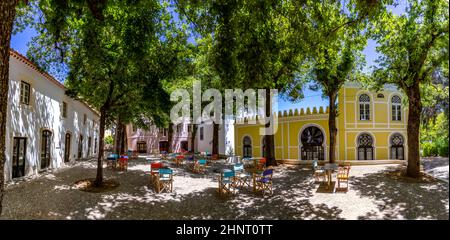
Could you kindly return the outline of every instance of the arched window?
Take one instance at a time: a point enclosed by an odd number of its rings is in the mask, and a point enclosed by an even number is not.
[[[41,169],[44,169],[49,167],[50,166],[51,154],[51,142],[52,132],[48,130],[44,130],[42,133],[41,144]]]
[[[404,160],[404,141],[402,135],[398,134],[393,134],[390,140],[391,146],[391,159],[395,159]]]
[[[324,160],[324,149],[323,145],[324,139],[324,135],[322,131],[317,127],[312,126],[305,128],[301,134],[301,139],[300,139],[302,144],[301,151],[301,159],[304,160]]]
[[[401,119],[401,98],[399,96],[395,95],[396,96],[393,96],[391,100],[392,110],[392,120],[395,121],[400,121]]]
[[[359,97],[360,115],[360,120],[370,120],[370,97],[366,94],[361,94]]]
[[[246,158],[252,157],[252,144],[251,140],[249,136],[245,136],[243,140],[243,157]]]
[[[369,134],[363,133],[365,134],[361,134],[358,138],[358,160],[373,160],[373,139]]]

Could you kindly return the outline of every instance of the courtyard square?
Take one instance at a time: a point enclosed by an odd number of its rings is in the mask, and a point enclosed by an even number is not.
[[[222,160],[215,162],[208,166],[206,174],[194,174],[184,166],[177,167],[171,166],[174,171],[173,193],[164,192],[157,194],[149,184],[149,162],[142,156],[136,160],[130,160],[127,172],[105,168],[105,177],[119,182],[120,186],[112,191],[99,193],[82,192],[74,187],[75,181],[96,176],[96,160],[76,162],[75,164],[42,174],[38,177],[29,177],[7,184],[4,202],[4,210],[1,219],[147,219],[151,220],[162,219],[204,219],[449,219],[448,180],[448,158],[442,160],[440,167],[447,168],[447,181],[436,179],[420,182],[409,181],[397,178],[393,172],[401,166],[395,164],[385,165],[351,166],[348,192],[331,193],[323,190],[314,179],[310,165],[281,165],[274,167],[274,195],[264,197],[247,189],[238,190],[234,196],[220,197],[217,192],[218,184],[216,169],[224,167],[226,163]]]

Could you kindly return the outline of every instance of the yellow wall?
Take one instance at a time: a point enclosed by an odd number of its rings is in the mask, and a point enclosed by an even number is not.
[[[400,96],[403,95],[394,89],[385,88],[384,90],[377,93],[362,89],[355,85],[350,84],[339,91],[338,102],[338,111],[337,124],[338,132],[336,148],[336,156],[337,160],[357,160],[357,139],[360,134],[367,133],[372,136],[374,145],[374,159],[380,160],[389,159],[389,154],[390,138],[394,132],[402,135],[404,140],[404,156],[406,156],[406,123],[407,109],[402,105],[402,117],[401,121],[392,121],[391,112],[391,97],[396,94]],[[328,110],[318,109],[303,109],[288,111],[278,114],[278,130],[275,136],[275,155],[277,159],[289,159],[300,160],[299,151],[299,146],[301,143],[299,138],[302,130],[306,127],[312,125],[317,126],[324,131],[325,137],[325,159],[328,160],[329,142],[328,119]],[[242,141],[244,136],[248,135],[252,138],[253,156],[261,156],[261,142],[263,136],[259,135],[259,129],[263,125],[251,125],[238,121],[235,126],[235,148],[238,155],[243,155],[242,148]],[[371,97],[370,108],[371,115],[370,120],[359,120],[359,105],[358,98],[361,93],[367,94]],[[378,98],[379,93],[383,94],[384,98]]]

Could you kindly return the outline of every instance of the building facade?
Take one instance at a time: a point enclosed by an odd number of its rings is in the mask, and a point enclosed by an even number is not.
[[[47,169],[57,168],[77,160],[96,156],[98,149],[98,129],[99,115],[85,103],[71,99],[65,93],[66,89],[62,84],[47,73],[41,71],[30,61],[18,52],[11,50],[10,55],[9,84],[6,131],[6,148],[5,179],[9,180],[38,173]]]
[[[194,150],[196,152],[212,152],[213,132],[213,125],[204,123],[198,125],[195,137],[195,145],[193,148],[191,143],[192,135],[192,125],[187,121],[173,126],[173,130],[171,146],[173,152],[190,151]],[[163,151],[167,151],[169,145],[168,136],[168,128],[158,128],[155,126],[150,126],[149,130],[144,130],[137,128],[133,128],[132,123],[127,126],[127,137],[128,149],[137,151],[140,153],[154,154]],[[230,153],[230,149],[234,150],[234,128],[233,124],[225,124],[223,125],[219,125],[219,154],[225,154]]]
[[[362,89],[358,83],[347,83],[340,89],[338,97],[338,115],[336,119],[338,132],[336,142],[336,160],[341,161],[374,160],[404,160],[407,155],[406,139],[407,135],[407,109],[402,105],[403,95],[393,86],[385,86],[383,90],[378,92],[372,92]],[[298,109],[280,112],[276,115],[278,122],[278,130],[275,135],[275,156],[277,160],[295,163],[317,159],[325,161],[329,160],[329,141],[328,108],[315,108],[311,109]],[[262,125],[250,124],[244,119],[239,119],[235,125],[236,154],[244,157],[259,156],[264,156],[265,140],[264,136],[259,134],[259,130]]]

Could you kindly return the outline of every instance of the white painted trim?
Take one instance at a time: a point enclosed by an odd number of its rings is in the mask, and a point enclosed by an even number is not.
[[[288,121],[288,146],[290,146],[290,124]],[[290,159],[291,158],[290,153],[290,148],[288,148],[288,159]]]

